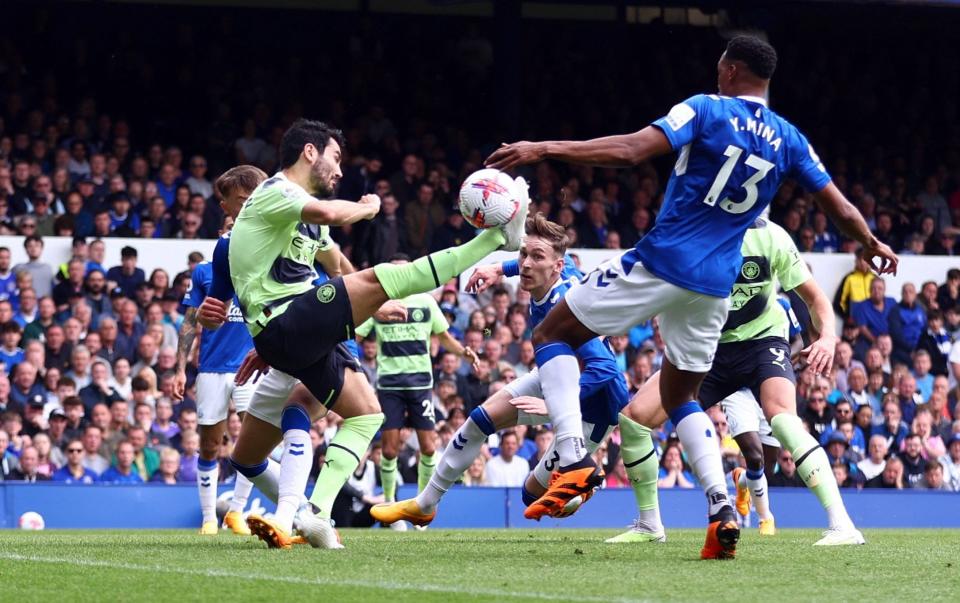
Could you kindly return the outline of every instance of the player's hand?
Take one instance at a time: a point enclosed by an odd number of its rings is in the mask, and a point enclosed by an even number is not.
[[[463,353],[463,358],[469,361],[475,372],[479,370],[479,357],[476,352],[472,348],[465,346]]]
[[[832,334],[828,334],[816,340],[809,346],[801,351],[800,355],[813,370],[815,375],[829,376],[832,365],[838,338]]]
[[[270,367],[258,354],[255,349],[251,349],[248,353],[237,372],[235,376],[235,383],[238,385],[243,385],[253,376],[253,383],[256,383],[258,379],[269,371]]]
[[[865,247],[863,251],[863,258],[877,274],[881,275],[886,274],[892,274],[896,275],[898,267],[899,259],[897,255],[890,247],[878,241],[875,247]],[[878,264],[874,262],[874,258],[879,260]]]
[[[212,330],[216,330],[226,322],[228,307],[227,303],[218,299],[211,297],[206,297],[197,311],[197,322],[205,328]]]
[[[503,276],[501,264],[494,264],[485,266],[478,266],[471,275],[464,289],[469,293],[479,294],[492,286],[499,284],[502,280]]]
[[[502,143],[501,147],[492,153],[485,161],[486,167],[502,170],[508,170],[516,166],[529,164],[538,162],[544,159],[546,153],[543,143],[537,142],[521,141],[514,143]]]
[[[530,396],[520,396],[510,400],[511,405],[518,409],[523,411],[531,415],[548,416],[547,408],[543,399]]]
[[[379,196],[375,194],[365,194],[360,199],[358,203],[362,205],[366,206],[370,209],[371,213],[367,219],[371,219],[379,213],[381,204],[381,200]]]
[[[397,300],[387,300],[374,315],[374,319],[382,323],[406,322],[407,318],[407,310],[403,303]]]
[[[186,375],[184,371],[178,370],[175,375],[173,384],[172,397],[177,401],[184,401],[184,396],[186,381]]]

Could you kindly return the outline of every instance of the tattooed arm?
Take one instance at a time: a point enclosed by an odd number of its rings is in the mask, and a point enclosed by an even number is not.
[[[191,354],[194,342],[197,338],[200,328],[197,323],[197,308],[193,307],[188,307],[180,330],[177,354],[177,370],[174,382],[173,397],[179,401],[183,401],[186,381],[186,366]]]

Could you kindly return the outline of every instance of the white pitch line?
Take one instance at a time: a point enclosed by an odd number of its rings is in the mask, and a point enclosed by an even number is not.
[[[550,601],[583,601],[621,603],[641,603],[641,599],[614,597],[600,597],[581,594],[569,597],[533,592],[513,591],[479,588],[469,588],[431,584],[418,584],[391,582],[378,582],[318,577],[314,578],[243,573],[214,568],[201,569],[179,568],[157,565],[138,564],[69,558],[46,557],[34,555],[23,555],[15,553],[0,553],[0,559],[25,562],[59,564],[110,569],[143,571],[204,577],[273,582],[315,586],[344,586],[363,589],[447,593],[461,595],[487,596],[505,599],[517,598]]]

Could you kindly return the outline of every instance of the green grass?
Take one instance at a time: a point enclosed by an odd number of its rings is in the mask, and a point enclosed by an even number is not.
[[[397,533],[386,530],[345,530],[345,551],[321,551],[299,546],[290,551],[267,551],[258,541],[223,533],[209,540],[184,531],[0,531],[0,601],[150,600],[235,600],[288,601],[321,600],[339,603],[355,601],[448,601],[628,601],[638,600],[735,601],[922,600],[958,600],[960,591],[960,530],[867,530],[867,546],[827,548],[809,546],[820,536],[815,530],[781,530],[777,537],[760,539],[755,530],[746,530],[735,562],[698,561],[702,531],[670,529],[666,545],[606,545],[601,541],[616,532],[608,530],[513,531],[448,530]]]

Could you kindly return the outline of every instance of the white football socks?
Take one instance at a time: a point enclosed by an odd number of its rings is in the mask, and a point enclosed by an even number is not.
[[[428,513],[432,512],[448,489],[459,479],[480,453],[487,436],[477,425],[472,418],[468,418],[458,430],[438,460],[434,471],[426,487],[420,492],[416,498],[417,505],[423,512]]]

